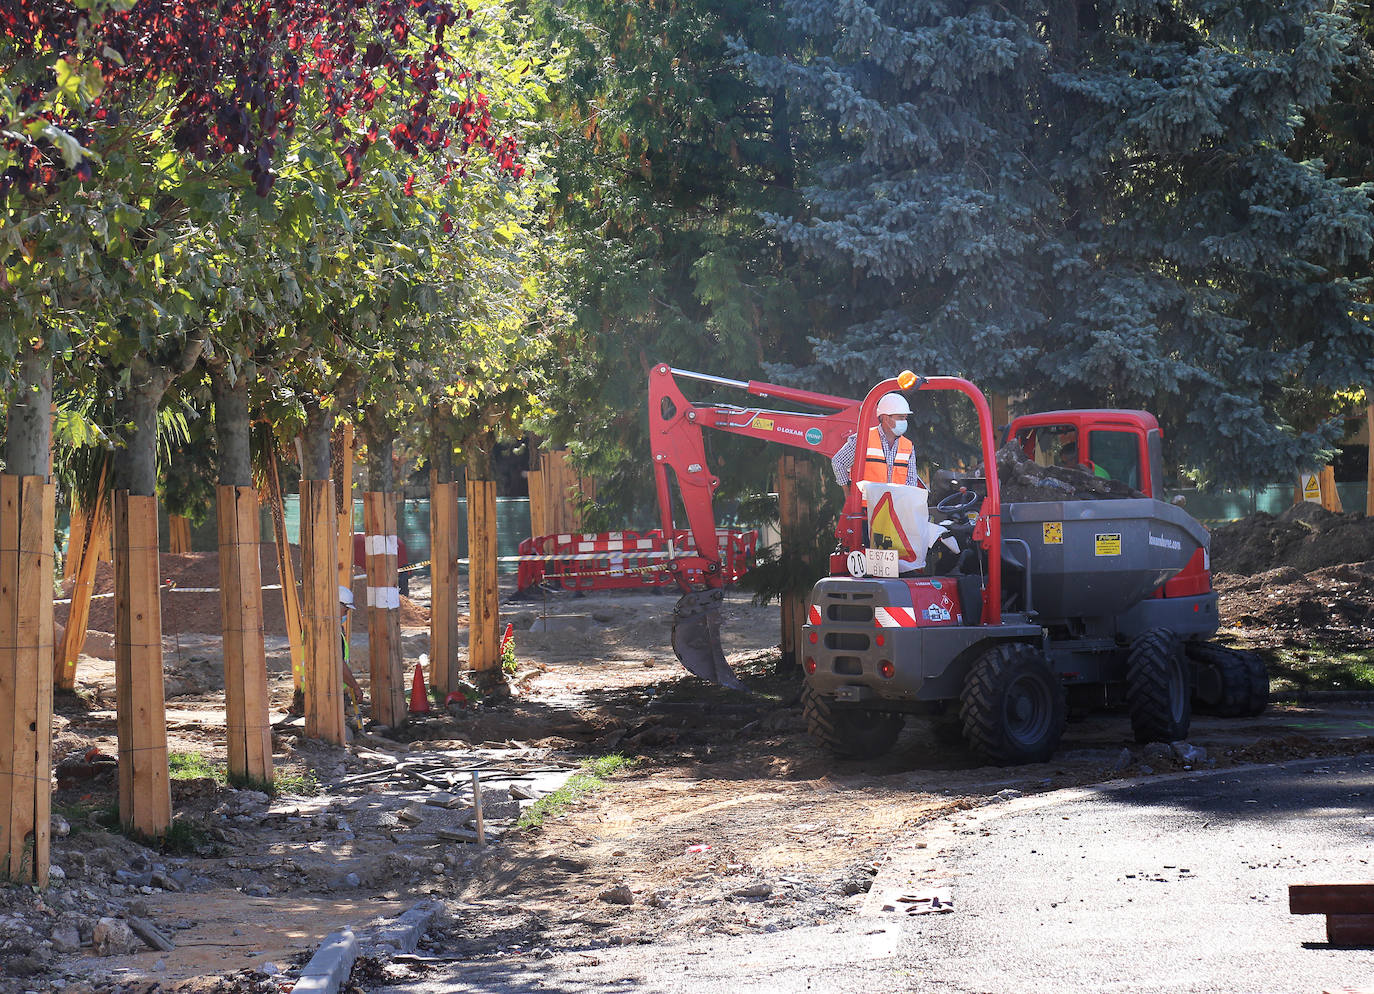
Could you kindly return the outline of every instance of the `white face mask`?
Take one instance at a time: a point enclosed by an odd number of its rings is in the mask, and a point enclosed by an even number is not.
[[[904,419],[895,422],[893,426],[893,431],[896,436],[901,436],[905,434],[909,423]]]

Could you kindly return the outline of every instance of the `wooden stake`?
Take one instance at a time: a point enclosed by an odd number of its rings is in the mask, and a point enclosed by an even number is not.
[[[372,714],[374,721],[393,728],[403,726],[408,719],[400,646],[398,566],[396,523],[397,495],[390,492],[366,492],[364,498],[367,587],[367,623],[369,638]]]
[[[284,497],[282,493],[275,452],[271,452],[267,461],[266,482],[271,510],[279,576],[281,585],[285,625],[289,642],[294,687],[299,690],[303,687],[305,654],[303,624],[300,597],[291,556],[284,515]]]
[[[338,584],[352,590],[355,564],[354,541],[353,465],[356,446],[354,424],[345,421],[339,432],[338,460],[340,469],[340,478],[336,480],[338,515],[337,531],[338,535]],[[341,622],[342,637],[347,638],[351,635],[351,616],[344,616]]]
[[[252,487],[217,486],[217,513],[225,680],[228,765],[230,776],[265,784],[273,779],[268,687],[265,657],[257,493]]]
[[[127,491],[116,491],[114,501],[116,625],[116,689],[121,823],[149,837],[162,837],[171,825],[171,810],[163,683],[159,581],[157,500],[153,497],[132,495]]]
[[[190,519],[179,515],[169,515],[169,553],[174,554],[188,554],[192,552],[191,533],[191,524]]]
[[[500,674],[499,629],[500,616],[497,559],[496,482],[489,480],[468,479],[467,488],[469,581],[469,666],[474,671],[491,677]]]
[[[543,469],[528,470],[527,477],[531,526],[531,537],[539,537],[553,533],[549,526],[548,499],[545,476]],[[541,453],[540,460],[541,466],[545,456]]]
[[[66,582],[75,576],[83,547],[86,541],[87,523],[85,511],[73,501],[69,511],[69,526],[67,543],[63,561],[62,582]]]
[[[62,643],[54,651],[54,684],[57,690],[74,691],[79,656],[87,633],[96,569],[103,549],[108,546],[112,529],[109,498],[104,494],[104,477],[102,473],[100,496],[95,507],[82,515],[85,527],[76,570],[76,581],[72,589],[70,609]]]
[[[457,603],[459,544],[458,483],[438,484],[432,475],[430,508],[431,520],[431,657],[429,682],[441,701],[458,685],[458,612]]]
[[[337,576],[337,518],[332,480],[301,480],[301,544],[303,579],[302,617],[304,622],[305,648],[304,680],[306,732],[308,736],[341,745],[345,742],[342,684],[342,663]]]

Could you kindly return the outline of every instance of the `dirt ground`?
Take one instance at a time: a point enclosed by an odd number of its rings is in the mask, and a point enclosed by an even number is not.
[[[649,941],[664,935],[769,931],[834,919],[859,905],[888,846],[934,819],[1005,796],[1183,767],[1173,753],[1136,747],[1120,713],[1076,720],[1053,762],[1011,769],[979,767],[939,723],[913,722],[892,754],[872,763],[836,762],[806,736],[794,678],[777,676],[778,611],[730,593],[721,625],[730,662],[757,694],[708,687],[680,670],[669,644],[673,597],[645,592],[579,596],[555,591],[537,600],[506,600],[501,617],[515,626],[519,666],[508,695],[471,709],[430,714],[386,736],[364,731],[345,749],[309,741],[286,714],[292,687],[285,639],[269,636],[275,763],[301,790],[270,799],[198,777],[173,781],[174,811],[194,831],[189,853],[156,852],[104,829],[105,808],[114,800],[114,681],[107,636],[91,635],[78,672],[78,694],[59,696],[54,726],[55,804],[71,831],[53,838],[53,862],[65,878],[40,895],[17,887],[0,892],[0,991],[183,991],[210,994],[284,990],[322,936],[438,897],[459,910],[441,940],[445,953],[479,957]],[[1217,531],[1213,555],[1226,639],[1266,651],[1314,643],[1374,645],[1374,552],[1367,552],[1374,525],[1362,517],[1301,508],[1275,519],[1262,515]],[[1207,750],[1206,765],[1223,765],[1374,749],[1374,710],[1355,702],[1338,713],[1293,702],[1252,721],[1196,720],[1191,741]],[[224,762],[223,689],[216,604],[183,610],[164,641],[170,749]],[[534,829],[515,829],[515,810],[564,779],[579,760],[616,751],[635,764]],[[481,770],[499,839],[482,848],[438,833],[462,827],[461,817],[418,803],[448,769],[455,797],[471,769]],[[149,921],[177,946],[159,953],[137,942],[96,952],[95,933],[101,918]],[[181,586],[216,586],[212,553],[165,565]],[[364,959],[359,971],[394,980],[425,968],[419,960]],[[408,670],[428,648],[428,629],[408,623],[402,641]],[[367,641],[357,625],[351,659],[366,686]],[[411,621],[427,610],[428,589],[417,575]]]

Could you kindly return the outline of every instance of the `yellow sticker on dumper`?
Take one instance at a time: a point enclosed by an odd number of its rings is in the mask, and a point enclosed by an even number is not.
[[[1043,525],[1043,544],[1063,544],[1063,529],[1062,522],[1045,522]]]
[[[1121,533],[1108,533],[1106,534],[1096,534],[1095,539],[1095,556],[1119,556],[1121,552]]]

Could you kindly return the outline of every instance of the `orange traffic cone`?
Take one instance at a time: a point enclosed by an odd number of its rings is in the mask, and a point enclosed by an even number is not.
[[[421,665],[417,663],[414,670],[409,714],[425,714],[431,711]]]

